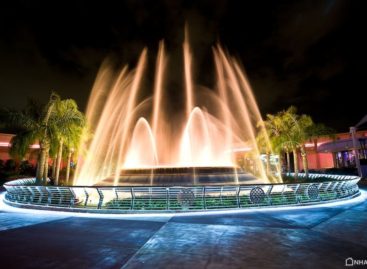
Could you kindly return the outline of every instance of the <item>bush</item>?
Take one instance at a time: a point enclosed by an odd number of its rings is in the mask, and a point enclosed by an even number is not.
[[[4,170],[7,172],[14,172],[16,168],[16,161],[12,159],[8,159],[5,163]]]
[[[35,176],[36,172],[36,170],[34,166],[27,160],[20,162],[19,170],[19,174],[24,175]]]
[[[35,176],[36,172],[36,168],[33,166],[27,161],[22,161],[19,165],[19,167],[17,167],[17,162],[14,160],[10,159],[5,161],[1,160],[0,161],[0,185],[9,180],[18,178],[27,177],[31,177]]]
[[[325,173],[328,174],[348,175],[358,175],[358,172],[356,168],[354,167],[343,167],[339,168],[330,168],[325,170]]]

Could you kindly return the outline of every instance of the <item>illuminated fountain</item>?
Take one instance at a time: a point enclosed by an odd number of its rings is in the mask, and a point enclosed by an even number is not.
[[[206,179],[209,173],[211,180],[216,177],[219,183],[259,182],[267,183],[268,179],[260,158],[255,158],[256,166],[260,168],[257,179],[236,166],[233,153],[236,148],[249,148],[256,156],[260,156],[255,139],[256,131],[255,127],[262,119],[249,83],[239,63],[218,45],[213,48],[215,68],[213,68],[215,86],[211,90],[194,82],[192,71],[193,56],[188,43],[187,32],[183,47],[183,84],[184,98],[182,106],[170,102],[171,91],[165,88],[165,77],[169,76],[169,64],[163,41],[159,45],[155,70],[154,85],[149,94],[144,86],[144,81],[147,70],[147,49],[143,49],[135,69],[131,70],[126,66],[118,73],[112,71],[108,63],[103,64],[98,74],[90,96],[86,114],[93,133],[92,139],[86,143],[86,155],[82,156],[76,174],[76,185],[90,185],[159,184],[154,180],[161,177],[160,184],[197,184],[207,182],[200,176],[204,170]],[[185,175],[178,178],[177,174]]]
[[[281,183],[281,179],[271,177],[273,182],[269,182],[260,159],[255,137],[260,128],[264,128],[258,108],[249,83],[239,63],[218,45],[213,50],[215,67],[214,86],[210,89],[196,84],[192,72],[193,58],[186,35],[183,47],[183,90],[180,98],[180,89],[169,89],[166,82],[171,70],[163,42],[160,43],[156,63],[153,89],[147,89],[147,49],[143,50],[135,69],[129,70],[127,66],[117,73],[112,70],[107,62],[102,65],[92,90],[87,109],[87,119],[93,135],[82,146],[78,166],[74,186],[37,186],[35,178],[13,180],[4,184],[6,191],[3,202],[15,207],[78,212],[110,213],[167,212],[219,210],[227,210],[274,207],[314,205],[333,202],[342,203],[359,199],[360,193],[357,182],[361,179],[357,176],[310,174],[305,182]],[[258,172],[251,174],[236,165],[234,153],[246,149],[252,157]],[[271,148],[267,139],[268,153]],[[182,99],[182,104],[178,103],[177,99]],[[300,173],[299,178],[307,177]]]

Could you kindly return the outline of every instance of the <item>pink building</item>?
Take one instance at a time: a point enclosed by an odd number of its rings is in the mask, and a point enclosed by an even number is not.
[[[9,153],[9,151],[11,144],[10,145],[11,139],[15,135],[11,134],[0,133],[0,160],[7,161],[5,160],[11,159],[11,157]],[[39,146],[39,144],[35,144],[30,147],[29,151],[25,157],[25,159],[29,161],[32,165],[36,165]]]
[[[353,142],[350,133],[339,133],[335,134],[335,138],[325,137],[321,137],[305,144],[307,155],[309,169],[315,169],[315,170],[331,168],[352,167],[356,167],[355,159],[355,155],[353,151]],[[361,159],[366,159],[367,155],[366,147],[365,147],[367,140],[367,131],[357,131],[356,136],[358,143],[357,148],[360,156],[358,157]],[[298,162],[300,170],[303,170],[303,165],[301,156],[298,153]]]

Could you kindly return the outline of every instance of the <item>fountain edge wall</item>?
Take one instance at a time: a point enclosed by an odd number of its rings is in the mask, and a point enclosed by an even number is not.
[[[309,178],[327,177],[331,179],[323,182],[264,184],[209,186],[172,187],[140,186],[136,187],[92,186],[35,186],[35,178],[22,179],[11,181],[4,184],[6,191],[4,202],[12,206],[27,208],[61,211],[104,213],[128,213],[171,212],[203,211],[254,208],[265,208],[319,204],[348,199],[358,196],[360,192],[357,183],[361,179],[356,176],[317,174],[310,174]],[[305,177],[304,173],[299,175],[300,178]]]

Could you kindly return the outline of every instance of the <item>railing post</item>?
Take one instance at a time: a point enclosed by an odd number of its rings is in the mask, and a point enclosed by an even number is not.
[[[76,197],[75,193],[72,187],[69,187],[69,190],[72,196],[69,203],[69,207],[73,208],[75,203]]]
[[[284,192],[286,188],[287,184],[283,184],[283,187],[280,195],[281,195],[282,202],[284,202],[284,201],[286,197],[284,196]]]
[[[170,206],[169,197],[169,189],[167,186],[166,191],[166,210],[169,210]]]
[[[240,208],[241,207],[240,200],[240,192],[241,186],[238,186],[237,188],[236,197],[237,203],[237,207]]]
[[[51,205],[52,199],[52,194],[48,188],[49,187],[45,187],[46,190],[48,194],[47,203],[49,205]]]
[[[270,196],[273,186],[274,185],[270,185],[268,190],[266,194],[268,202],[268,205],[271,205],[272,204],[272,200],[271,195]]]
[[[204,185],[203,190],[203,206],[205,210],[207,208],[206,203],[206,188]]]
[[[86,198],[85,199],[84,207],[87,207],[89,196],[89,195],[85,188],[83,188]]]
[[[59,205],[63,204],[62,203],[63,197],[62,192],[61,192],[59,187],[56,187],[57,192],[58,190],[59,198]]]
[[[100,209],[101,209],[103,202],[104,196],[102,192],[99,188],[96,188],[97,191],[99,195],[99,200],[97,208]]]
[[[36,188],[38,191],[40,195],[39,196],[38,203],[41,203],[43,196],[43,195],[42,191],[41,191],[39,186],[36,187]]]
[[[114,188],[115,193],[116,197],[116,204],[118,208],[120,207],[119,202],[119,198],[117,188]]]
[[[297,184],[296,189],[294,191],[296,199],[296,203],[300,203],[300,201],[298,193],[298,189],[300,188],[300,184]]]
[[[34,192],[32,188],[33,187],[28,187],[28,188],[31,193],[30,202],[33,202],[34,200],[35,193]]]
[[[130,190],[131,192],[131,210],[133,210],[135,201],[135,197],[133,188],[132,186]]]

